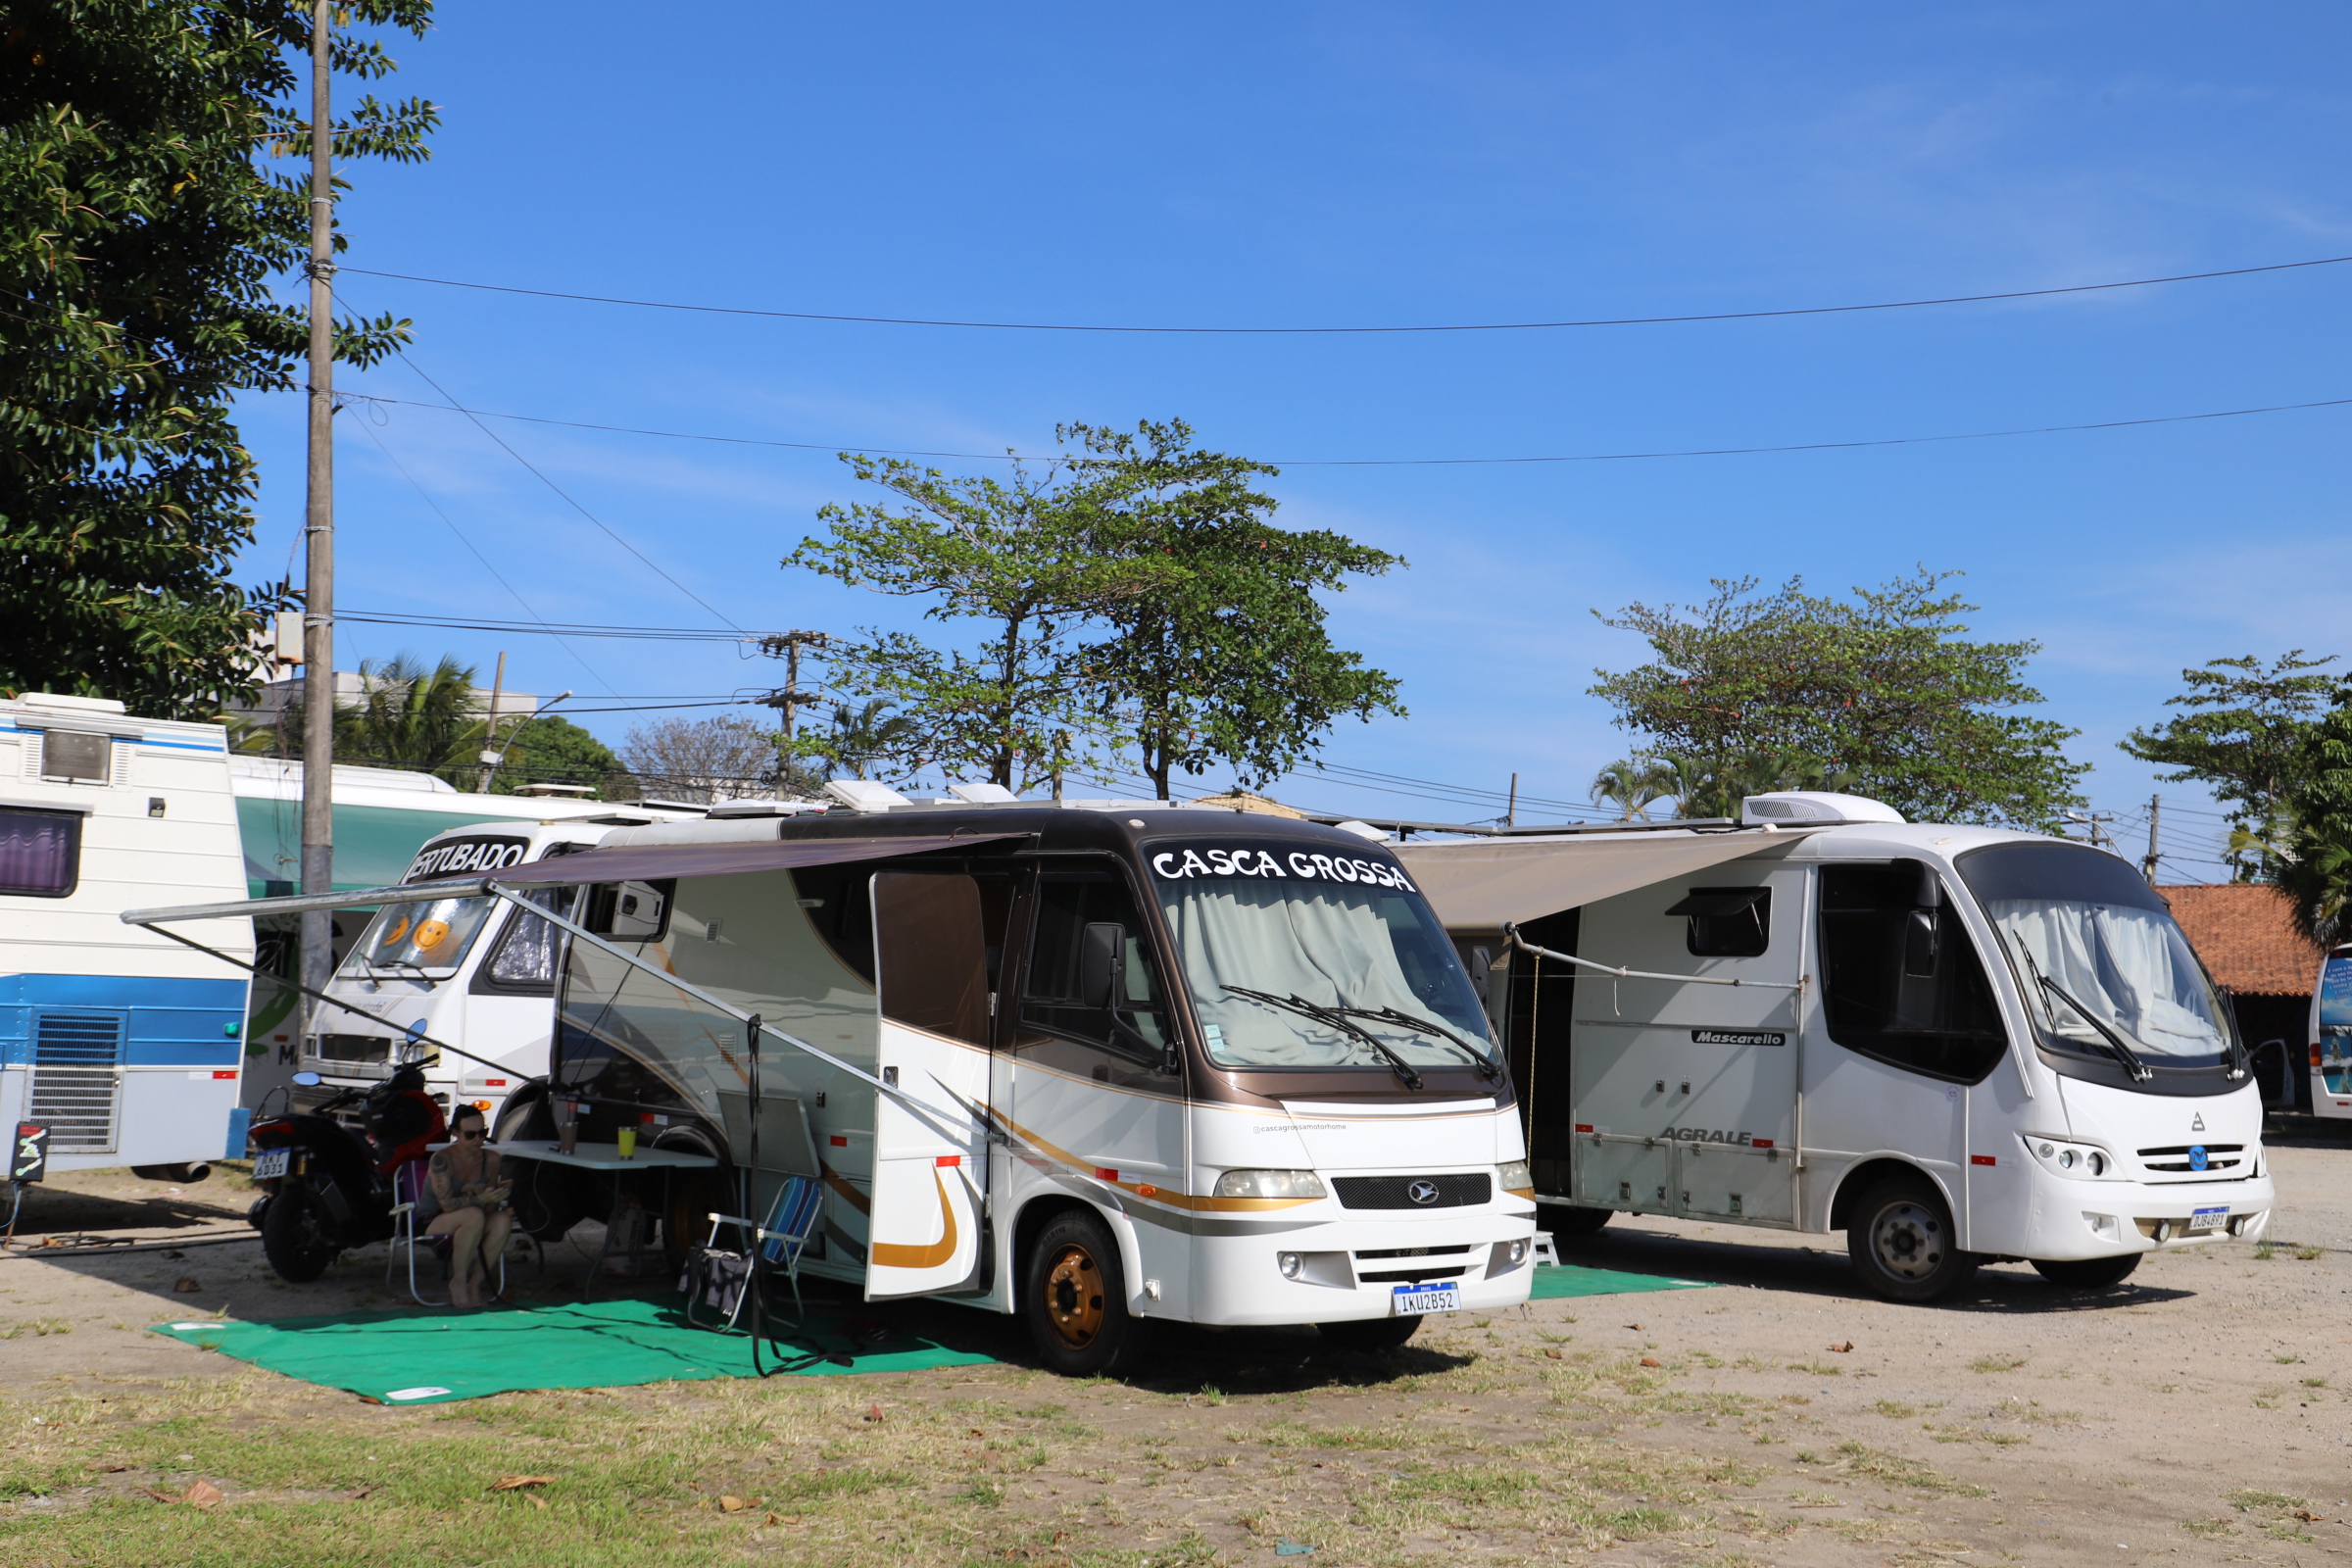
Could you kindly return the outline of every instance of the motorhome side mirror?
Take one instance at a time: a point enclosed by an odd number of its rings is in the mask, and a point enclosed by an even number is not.
[[[1938,954],[1938,931],[1936,913],[1931,908],[1914,908],[1907,916],[1904,938],[1904,975],[1911,977],[1931,977],[1936,973]]]
[[[1898,867],[1913,873],[1918,878],[1913,901],[1915,907],[1925,909],[1940,908],[1943,902],[1941,881],[1935,867],[1925,860],[1914,858],[1901,858],[1892,862]]]
[[[296,1085],[304,1087],[315,1087],[320,1084],[322,1080],[318,1073],[312,1071],[301,1071],[293,1075],[291,1081]]]
[[[1079,970],[1079,995],[1085,1005],[1097,1008],[1113,1008],[1124,999],[1126,931],[1123,925],[1112,921],[1085,925],[1082,932]]]

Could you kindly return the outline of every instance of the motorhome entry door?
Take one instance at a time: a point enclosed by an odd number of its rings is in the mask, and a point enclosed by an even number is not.
[[[988,973],[982,900],[976,879],[962,873],[882,870],[872,875],[871,892],[880,1021],[877,1074],[899,1094],[877,1094],[866,1298],[870,1299],[979,1289],[989,1163],[985,1114],[990,1079]]]

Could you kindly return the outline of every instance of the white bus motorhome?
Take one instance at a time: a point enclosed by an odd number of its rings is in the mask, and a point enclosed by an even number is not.
[[[2324,960],[2315,987],[2310,1019],[2310,1062],[2312,1105],[2316,1116],[2352,1119],[2352,945],[2337,946]]]
[[[1863,1284],[1891,1299],[1931,1299],[1988,1258],[2028,1260],[2054,1283],[2091,1287],[2124,1279],[2148,1250],[2263,1232],[2274,1198],[2261,1145],[2262,1103],[2227,1009],[2159,898],[2125,860],[2088,847],[2005,830],[1909,824],[1878,802],[1792,792],[1748,799],[1741,828],[1405,846],[1400,855],[1462,945],[1495,956],[1487,997],[1503,1019],[1526,1109],[1536,1189],[1554,1232],[1591,1232],[1619,1210],[1822,1234],[1842,1229]]]
[[[725,1169],[707,1186],[683,1180],[664,1225],[672,1241],[701,1241],[709,1209],[734,1209],[753,1132],[751,1042],[760,1038],[760,1182],[751,1211],[762,1214],[787,1175],[822,1181],[822,1220],[803,1271],[859,1286],[868,1299],[925,1295],[1023,1316],[1047,1364],[1079,1375],[1134,1367],[1157,1319],[1215,1325],[1312,1325],[1353,1348],[1401,1345],[1426,1312],[1503,1307],[1529,1298],[1535,1211],[1512,1091],[1468,979],[1432,911],[1386,847],[1345,830],[1150,803],[913,803],[864,785],[858,813],[627,828],[584,854],[449,880],[450,897],[586,884],[579,920],[549,914],[571,937],[559,983],[553,1096],[577,1108],[581,1141],[608,1144],[625,1126],[655,1146],[716,1153]],[[523,1222],[544,1234],[603,1205],[537,1185]],[[547,1101],[535,1117],[509,1117],[500,1138],[553,1135]]]
[[[245,882],[221,726],[132,718],[120,702],[29,693],[0,704],[0,1121],[45,1128],[50,1171],[128,1166],[156,1178],[190,1180],[211,1160],[242,1153],[245,1140],[239,1077],[248,986],[246,975],[152,931],[124,927],[118,917],[125,907],[174,899],[234,897]],[[253,957],[250,922],[221,918],[196,925],[193,935],[241,960]]]

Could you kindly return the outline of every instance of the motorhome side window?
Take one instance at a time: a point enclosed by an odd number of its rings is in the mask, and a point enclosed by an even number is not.
[[[1894,1065],[1947,1080],[1973,1084],[1993,1070],[2006,1045],[1984,970],[1935,872],[1917,861],[1890,864],[1823,866],[1820,873],[1823,1001],[1830,1037],[1838,1045]]]
[[[1159,988],[1149,954],[1146,925],[1126,885],[1114,872],[1046,872],[1039,876],[1022,1017],[1025,1024],[1142,1059],[1157,1059],[1168,1040]],[[1102,995],[1088,996],[1089,987],[1102,989]]]
[[[1664,913],[1687,919],[1686,945],[1691,956],[1753,957],[1765,954],[1769,945],[1771,893],[1768,887],[1691,888]]]
[[[0,807],[0,895],[50,898],[68,898],[77,887],[82,819],[79,813]]]
[[[629,882],[594,885],[590,890],[586,917],[581,923],[593,933],[619,941],[656,941],[666,934],[669,909],[675,887],[674,879],[656,882]]]

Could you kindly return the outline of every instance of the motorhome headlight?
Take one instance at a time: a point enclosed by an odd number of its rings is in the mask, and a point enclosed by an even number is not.
[[[1324,1182],[1311,1170],[1237,1169],[1224,1171],[1218,1178],[1214,1188],[1214,1197],[1237,1199],[1320,1199],[1327,1196]]]
[[[2056,1174],[2075,1179],[2094,1180],[2111,1178],[2115,1168],[2114,1160],[2108,1152],[2093,1146],[2055,1139],[2029,1136],[2023,1139],[2030,1154],[2038,1164]]]
[[[1533,1181],[1529,1163],[1524,1160],[1503,1161],[1497,1168],[1497,1187],[1507,1193],[1525,1193],[1533,1191]]]

